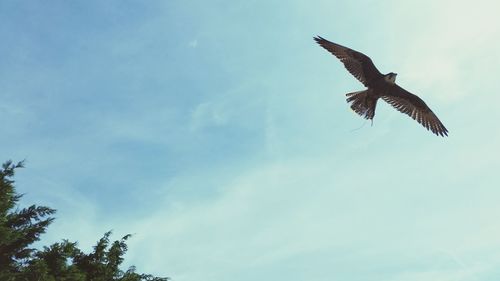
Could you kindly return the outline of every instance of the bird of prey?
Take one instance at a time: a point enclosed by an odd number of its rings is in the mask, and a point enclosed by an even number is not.
[[[358,114],[366,119],[373,121],[376,105],[379,98],[381,98],[399,111],[408,115],[438,136],[448,136],[448,131],[438,118],[422,99],[399,86],[395,83],[396,73],[391,72],[385,75],[381,74],[375,66],[370,58],[364,54],[343,46],[329,41],[319,36],[313,38],[317,43],[335,56],[342,62],[347,70],[356,78],[368,88],[366,90],[354,92],[346,94],[348,103],[351,103],[351,108]]]

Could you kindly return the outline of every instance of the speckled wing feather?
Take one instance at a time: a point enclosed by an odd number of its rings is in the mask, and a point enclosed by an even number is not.
[[[417,96],[394,84],[381,98],[399,111],[408,115],[433,133],[439,136],[448,136],[448,131],[438,118],[426,104],[424,101]]]
[[[370,86],[372,81],[374,81],[382,75],[374,65],[371,59],[367,56],[359,52],[355,51],[351,49],[335,43],[329,41],[319,36],[313,38],[318,44],[337,57],[344,65],[347,70],[356,78],[368,88]]]

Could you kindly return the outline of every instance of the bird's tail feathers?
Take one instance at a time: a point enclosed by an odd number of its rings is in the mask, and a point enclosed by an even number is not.
[[[348,103],[351,103],[351,109],[364,118],[369,120],[373,120],[375,113],[377,98],[368,95],[369,90],[362,90],[364,91],[359,91],[346,94],[348,98],[346,99]]]

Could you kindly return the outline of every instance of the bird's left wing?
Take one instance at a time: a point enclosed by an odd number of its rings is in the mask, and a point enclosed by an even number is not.
[[[344,65],[347,70],[356,78],[367,87],[369,87],[371,83],[381,77],[382,75],[375,66],[370,58],[362,53],[356,51],[338,44],[329,41],[319,36],[313,38],[318,44],[337,57]]]
[[[438,136],[448,136],[448,131],[438,118],[426,104],[424,101],[417,96],[407,91],[396,84],[393,84],[388,91],[381,96],[382,99],[387,102],[399,111],[408,115]]]

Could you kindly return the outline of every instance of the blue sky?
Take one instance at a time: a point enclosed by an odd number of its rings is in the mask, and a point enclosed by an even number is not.
[[[113,228],[116,238],[133,232],[126,260],[140,271],[171,277],[177,281],[206,280],[408,280],[498,280],[500,256],[500,182],[498,178],[500,133],[498,129],[500,30],[496,12],[500,6],[495,0],[480,0],[469,3],[453,1],[171,1],[52,1],[49,5],[41,1],[1,1],[0,6],[0,120],[3,124],[0,153],[3,159],[26,160],[27,168],[17,174],[18,191],[26,194],[23,203],[46,205],[58,209],[57,218],[41,242],[50,243],[67,237],[88,250],[104,232]],[[368,54],[383,73],[398,72],[397,83],[425,100],[451,132],[448,138],[435,137],[414,121],[382,103],[378,107],[373,127],[350,110],[343,94],[363,88],[336,59],[312,41],[315,34]]]

